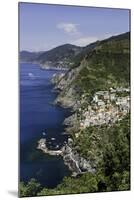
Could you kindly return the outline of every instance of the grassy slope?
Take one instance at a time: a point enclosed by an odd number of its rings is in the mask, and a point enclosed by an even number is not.
[[[129,85],[129,78],[130,80],[129,73],[130,68],[129,49],[129,35],[125,34],[120,40],[116,38],[115,38],[101,42],[90,52],[86,54],[82,64],[83,64],[83,67],[77,77],[74,83],[76,87],[78,87],[81,92],[81,93],[93,91],[94,92],[98,90],[103,90],[107,89],[111,87],[124,86],[124,87]]]

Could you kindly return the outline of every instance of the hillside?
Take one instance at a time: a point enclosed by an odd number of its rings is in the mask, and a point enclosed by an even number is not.
[[[82,49],[83,48],[73,45],[69,44],[65,44],[57,47],[45,52],[40,52],[38,53],[34,52],[30,52],[24,51],[20,52],[20,61],[36,62],[42,66],[42,68],[49,67],[49,66],[63,68],[61,67],[67,68],[73,64],[73,58],[78,54],[79,54]]]
[[[114,36],[113,36],[107,39],[105,39],[101,41],[99,41],[99,40],[84,47],[83,48],[81,52],[76,56],[74,58],[74,63],[73,67],[77,67],[79,66],[81,61],[84,59],[85,55],[89,54],[93,49],[95,49],[96,46],[99,46],[108,42],[108,43],[111,42],[111,43],[114,42],[114,44],[117,40],[117,43],[124,41],[125,43],[129,38],[130,36],[129,35],[130,33],[128,32],[120,35]],[[127,49],[129,49],[129,46],[127,47],[126,48],[124,43],[124,47]],[[126,45],[128,45],[127,43]]]
[[[83,50],[79,55],[80,58],[78,67],[73,66],[57,85],[57,86],[61,91],[58,97],[57,102],[62,102],[65,106],[69,106],[67,101],[70,100],[70,102],[75,95],[75,100],[73,99],[75,105],[76,101],[82,97],[82,94],[86,94],[87,98],[89,98],[93,95],[95,91],[102,90],[106,90],[112,87],[114,88],[119,87],[129,87],[130,81],[129,83],[130,77],[130,51],[129,32],[124,34],[118,35],[102,41],[98,41],[91,49],[91,45],[87,46]]]
[[[59,46],[55,48],[40,55],[37,59],[38,62],[44,65],[49,65],[60,66],[67,67],[72,64],[72,60],[74,56],[75,56],[80,52],[82,48],[74,45],[68,44],[64,44],[66,45]]]

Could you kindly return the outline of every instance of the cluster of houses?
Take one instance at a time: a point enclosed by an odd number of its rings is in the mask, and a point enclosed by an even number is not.
[[[129,112],[130,108],[130,97],[129,92],[131,91],[127,88],[117,88],[116,90],[112,88],[111,87],[109,91],[99,91],[95,93],[91,102],[86,111],[83,111],[82,115],[83,117],[80,121],[80,126],[81,128],[85,128],[89,126],[99,125],[104,124],[111,124],[118,120],[120,120]]]

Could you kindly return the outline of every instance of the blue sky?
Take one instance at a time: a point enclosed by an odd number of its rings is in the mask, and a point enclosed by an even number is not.
[[[84,46],[92,42],[106,38],[115,35],[129,31],[129,10],[117,9],[98,8],[86,7],[66,6],[54,5],[40,4],[24,3],[19,3],[20,27],[20,50],[39,51],[45,50],[45,51],[57,46],[67,43],[76,44],[74,45]]]

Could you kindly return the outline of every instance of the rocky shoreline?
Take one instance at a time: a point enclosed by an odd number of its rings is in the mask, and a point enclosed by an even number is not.
[[[64,120],[64,124],[67,126],[66,130],[68,135],[70,135],[70,131],[74,129],[76,133],[75,132],[75,137],[79,137],[79,130],[83,129],[89,126],[97,126],[102,124],[106,124],[109,126],[119,120],[120,120],[129,112],[130,108],[129,88],[118,88],[114,91],[111,87],[110,91],[99,91],[94,94],[91,102],[88,102],[88,106],[85,110],[81,110],[80,106],[79,106],[79,111],[82,118],[78,119],[76,112],[75,112],[69,117]],[[51,150],[47,147],[46,143],[46,139],[40,139],[38,142],[38,146],[37,148],[41,150],[45,153],[54,156],[62,156],[65,164],[66,164],[72,173],[72,176],[76,177],[76,176],[84,173],[87,172],[95,173],[96,169],[95,170],[96,165],[92,163],[91,164],[90,158],[85,159],[74,149],[73,145],[74,141],[69,137],[67,142],[61,149],[55,150]],[[59,98],[59,96],[58,98],[60,105],[64,107],[63,99],[63,97],[61,102]],[[73,106],[67,103],[69,102],[65,103],[66,107],[71,107]],[[82,102],[78,102],[79,105],[81,105]],[[71,98],[71,102],[72,100],[74,105],[75,103]],[[85,97],[83,95],[83,101]]]
[[[38,149],[39,149],[43,151],[43,153],[54,156],[60,156],[62,154],[62,150],[49,150],[46,144],[46,139],[45,138],[41,138],[38,142],[37,150]]]
[[[43,153],[53,156],[62,156],[62,157],[64,161],[65,165],[67,165],[71,172],[72,172],[72,176],[75,177],[78,175],[82,174],[86,172],[96,173],[95,172],[95,168],[93,168],[92,169],[90,160],[87,161],[87,160],[81,157],[80,157],[78,153],[74,151],[72,147],[73,141],[70,137],[68,140],[68,144],[67,142],[61,149],[57,150],[51,150],[47,147],[46,143],[46,139],[45,138],[41,138],[38,142],[38,143],[37,149],[39,149],[43,151]]]
[[[59,71],[63,70],[64,71],[68,71],[68,68],[59,66],[55,65],[57,66],[53,66],[53,62],[51,65],[54,67],[50,67],[52,66],[46,64],[42,64],[38,62],[32,61],[34,62],[28,61],[20,61],[20,63],[24,63],[35,64],[39,65],[39,67],[43,70],[55,70]]]
[[[44,152],[43,153],[53,156],[62,156],[62,157],[64,161],[65,165],[67,165],[69,169],[72,173],[72,176],[76,177],[76,176],[84,173],[88,171],[94,173],[95,171],[95,169],[91,167],[91,164],[89,159],[87,162],[87,160],[81,157],[80,156],[73,148],[73,140],[70,138],[68,138],[68,142],[64,144],[62,148],[57,150],[50,150],[47,146],[47,142],[45,138],[41,138],[38,142],[37,150],[38,149],[39,149]],[[75,103],[73,98],[72,100],[71,96],[69,96],[68,99],[64,98],[60,99],[60,91],[57,98],[54,103],[54,104],[58,104],[64,108],[69,108],[73,109]],[[64,76],[66,74],[62,73],[60,74],[54,74],[51,80],[52,84],[56,85],[55,86],[55,90],[57,90],[61,91],[62,90],[58,85]],[[70,135],[69,131],[68,131],[71,126],[71,121],[73,122],[72,125],[74,124],[74,119],[76,119],[76,117],[74,118],[72,114],[70,117],[71,118],[66,118],[63,123],[69,128],[66,128],[67,132],[65,133],[69,136]],[[71,92],[70,94],[73,92],[71,90]],[[72,119],[73,117],[73,120],[69,120]],[[64,101],[65,99],[65,103]]]

